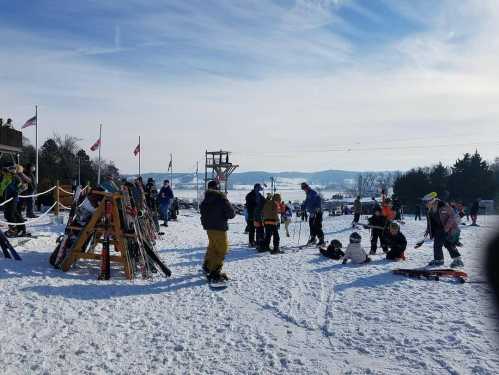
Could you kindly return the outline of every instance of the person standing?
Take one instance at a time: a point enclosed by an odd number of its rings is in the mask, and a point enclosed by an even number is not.
[[[272,238],[273,240],[273,248],[270,254],[276,254],[281,253],[279,246],[280,241],[279,230],[279,215],[281,200],[280,194],[275,194],[267,199],[264,205],[263,212],[263,217],[265,228],[265,240],[264,251],[270,251],[270,244]]]
[[[311,189],[307,183],[301,183],[301,189],[306,193],[306,198],[301,209],[309,213],[309,218],[310,238],[307,245],[316,244],[316,238],[320,241],[317,244],[319,247],[325,245],[324,238],[324,234],[322,228],[323,215],[322,210],[322,200],[319,194],[315,190]]]
[[[447,249],[452,259],[451,268],[464,266],[461,256],[456,246],[459,243],[460,231],[453,209],[445,202],[438,199],[436,193],[432,193],[426,196],[428,212],[427,215],[427,229],[425,235],[429,235],[433,242],[434,259],[429,264],[429,266],[440,266],[444,265],[444,261],[443,246]]]
[[[228,228],[228,220],[235,218],[235,212],[231,204],[228,200],[224,193],[220,192],[218,181],[210,181],[208,184],[208,189],[205,194],[205,197],[200,206],[201,219],[202,227],[206,230],[208,238],[208,245],[203,264],[203,271],[207,274],[208,282],[223,282],[228,280],[228,276],[222,272],[223,263],[229,247],[227,234]]]
[[[34,176],[34,167],[30,164],[26,164],[24,171],[24,173],[30,181],[27,184],[27,188],[23,194],[26,195],[32,195],[36,192],[37,188],[36,184],[36,180]],[[27,218],[37,218],[33,211],[34,201],[33,197],[27,197],[22,199],[22,205],[26,207],[26,214]]]
[[[381,207],[377,207],[373,215],[368,219],[368,223],[371,227],[371,244],[370,255],[376,255],[378,240],[382,249],[385,254],[388,250],[385,239],[385,233],[387,228],[389,224],[388,220],[382,214]]]
[[[260,183],[256,183],[252,191],[246,195],[245,199],[246,201],[248,232],[249,247],[255,247],[262,244],[263,240],[263,225],[261,215],[261,213],[265,199],[261,193],[263,189]],[[255,239],[255,233],[256,235],[256,242]]]
[[[282,204],[282,208],[281,215],[283,224],[284,223],[287,238],[288,237],[290,237],[289,228],[290,223],[292,222],[292,218],[293,214],[291,209],[292,205],[291,201],[290,200],[287,204],[285,203]]]
[[[12,179],[5,191],[5,199],[9,202],[5,204],[4,213],[6,221],[13,223],[20,223],[17,225],[9,225],[9,229],[6,233],[6,236],[11,237],[16,237],[29,236],[26,230],[26,226],[23,224],[25,221],[22,215],[19,205],[19,193],[24,192],[28,183],[30,182],[29,178],[24,174],[22,166],[18,165],[11,168],[9,173],[12,173]]]
[[[359,221],[362,213],[362,208],[361,197],[359,196],[357,196],[353,204],[354,218],[351,226],[355,228]]]
[[[164,222],[163,226],[168,227],[169,213],[170,206],[174,196],[172,189],[171,189],[169,180],[165,180],[161,189],[159,193],[159,205],[160,213]]]
[[[421,222],[421,214],[422,208],[420,203],[417,203],[415,207],[415,221],[420,220]]]
[[[478,226],[477,221],[479,210],[479,200],[477,199],[475,200],[474,200],[470,207],[469,214],[471,218],[472,222],[471,226]]]

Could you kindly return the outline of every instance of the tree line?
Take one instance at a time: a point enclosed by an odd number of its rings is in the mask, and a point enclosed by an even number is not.
[[[68,135],[62,136],[55,134],[43,143],[39,151],[39,191],[43,190],[55,185],[58,181],[62,184],[71,185],[78,182],[78,175],[82,185],[89,183],[94,186],[97,182],[98,168],[98,160],[90,157],[84,149],[80,147],[78,138]],[[25,138],[23,140],[23,148],[20,158],[20,164],[24,165],[28,164],[35,165],[36,159],[36,151],[34,146]],[[112,161],[101,160],[101,176],[112,175],[119,179],[119,170]]]
[[[395,181],[393,187],[394,193],[410,211],[414,210],[418,204],[421,204],[421,198],[426,194],[430,192],[437,192],[439,196],[448,196],[449,200],[461,203],[465,205],[470,205],[475,199],[493,199],[497,198],[499,182],[499,161],[497,158],[495,163],[489,163],[483,159],[477,151],[474,154],[466,153],[450,167],[445,166],[440,162],[436,165],[432,167],[417,168],[400,175]]]

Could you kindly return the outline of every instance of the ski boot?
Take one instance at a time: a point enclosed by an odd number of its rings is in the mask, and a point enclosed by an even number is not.
[[[306,245],[307,246],[311,246],[316,244],[316,239],[314,238],[310,238]]]
[[[275,247],[270,253],[270,254],[274,255],[284,253],[279,247]]]
[[[228,281],[229,279],[226,273],[215,271],[210,273],[207,276],[208,282],[213,283],[223,283]]]
[[[445,260],[435,259],[428,263],[427,267],[440,267],[444,265],[444,261]]]
[[[320,248],[321,247],[325,246],[326,244],[324,240],[325,239],[320,239],[316,246]]]
[[[455,257],[457,258],[453,258],[453,260],[450,265],[451,268],[457,268],[464,267],[464,264],[461,258],[462,257]]]

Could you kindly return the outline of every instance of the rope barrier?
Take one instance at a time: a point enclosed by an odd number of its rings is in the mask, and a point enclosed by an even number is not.
[[[60,207],[65,208],[63,209],[71,210],[71,207],[68,207],[59,202],[58,202]]]
[[[21,223],[15,223],[3,221],[0,220],[0,224],[8,225],[11,226],[15,226],[28,225],[30,224],[38,221],[49,214],[52,210],[57,204],[59,202],[55,202],[47,211],[42,214],[37,218],[27,221],[25,221]]]
[[[52,191],[57,187],[55,186],[53,186],[53,187],[41,193],[34,194],[30,195],[19,195],[19,198],[30,198],[40,196],[48,193]]]
[[[64,193],[68,194],[69,195],[74,195],[74,193],[72,192],[67,191],[60,187],[59,186],[59,190],[63,192]]]
[[[9,199],[5,201],[0,204],[0,207],[5,205],[11,201],[13,200],[13,198],[9,198]]]

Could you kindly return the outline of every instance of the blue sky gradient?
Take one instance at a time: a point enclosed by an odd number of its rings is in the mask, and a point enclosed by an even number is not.
[[[491,140],[499,140],[497,129],[498,111],[491,106],[497,96],[498,6],[496,1],[471,1],[352,0],[142,1],[138,0],[64,1],[60,0],[18,1],[0,0],[0,80],[2,87],[0,117],[13,117],[18,124],[28,117],[34,104],[40,104],[40,126],[43,137],[55,132],[76,134],[84,145],[92,143],[98,123],[103,121],[107,134],[120,134],[119,139],[105,137],[106,155],[128,173],[134,170],[136,162],[130,153],[139,134],[144,140],[144,170],[161,171],[166,168],[161,149],[178,155],[180,169],[189,171],[206,148],[226,147],[236,152],[244,169],[392,169],[455,159],[464,147],[447,147],[422,153],[408,150],[398,157],[381,151],[375,162],[366,156],[366,151],[332,153],[326,150],[355,145],[375,145],[388,142],[396,146],[421,144],[420,134],[432,134],[436,143],[470,141],[470,148],[480,147],[487,158],[494,158],[496,145],[490,145]],[[316,150],[297,157],[296,150]]]

